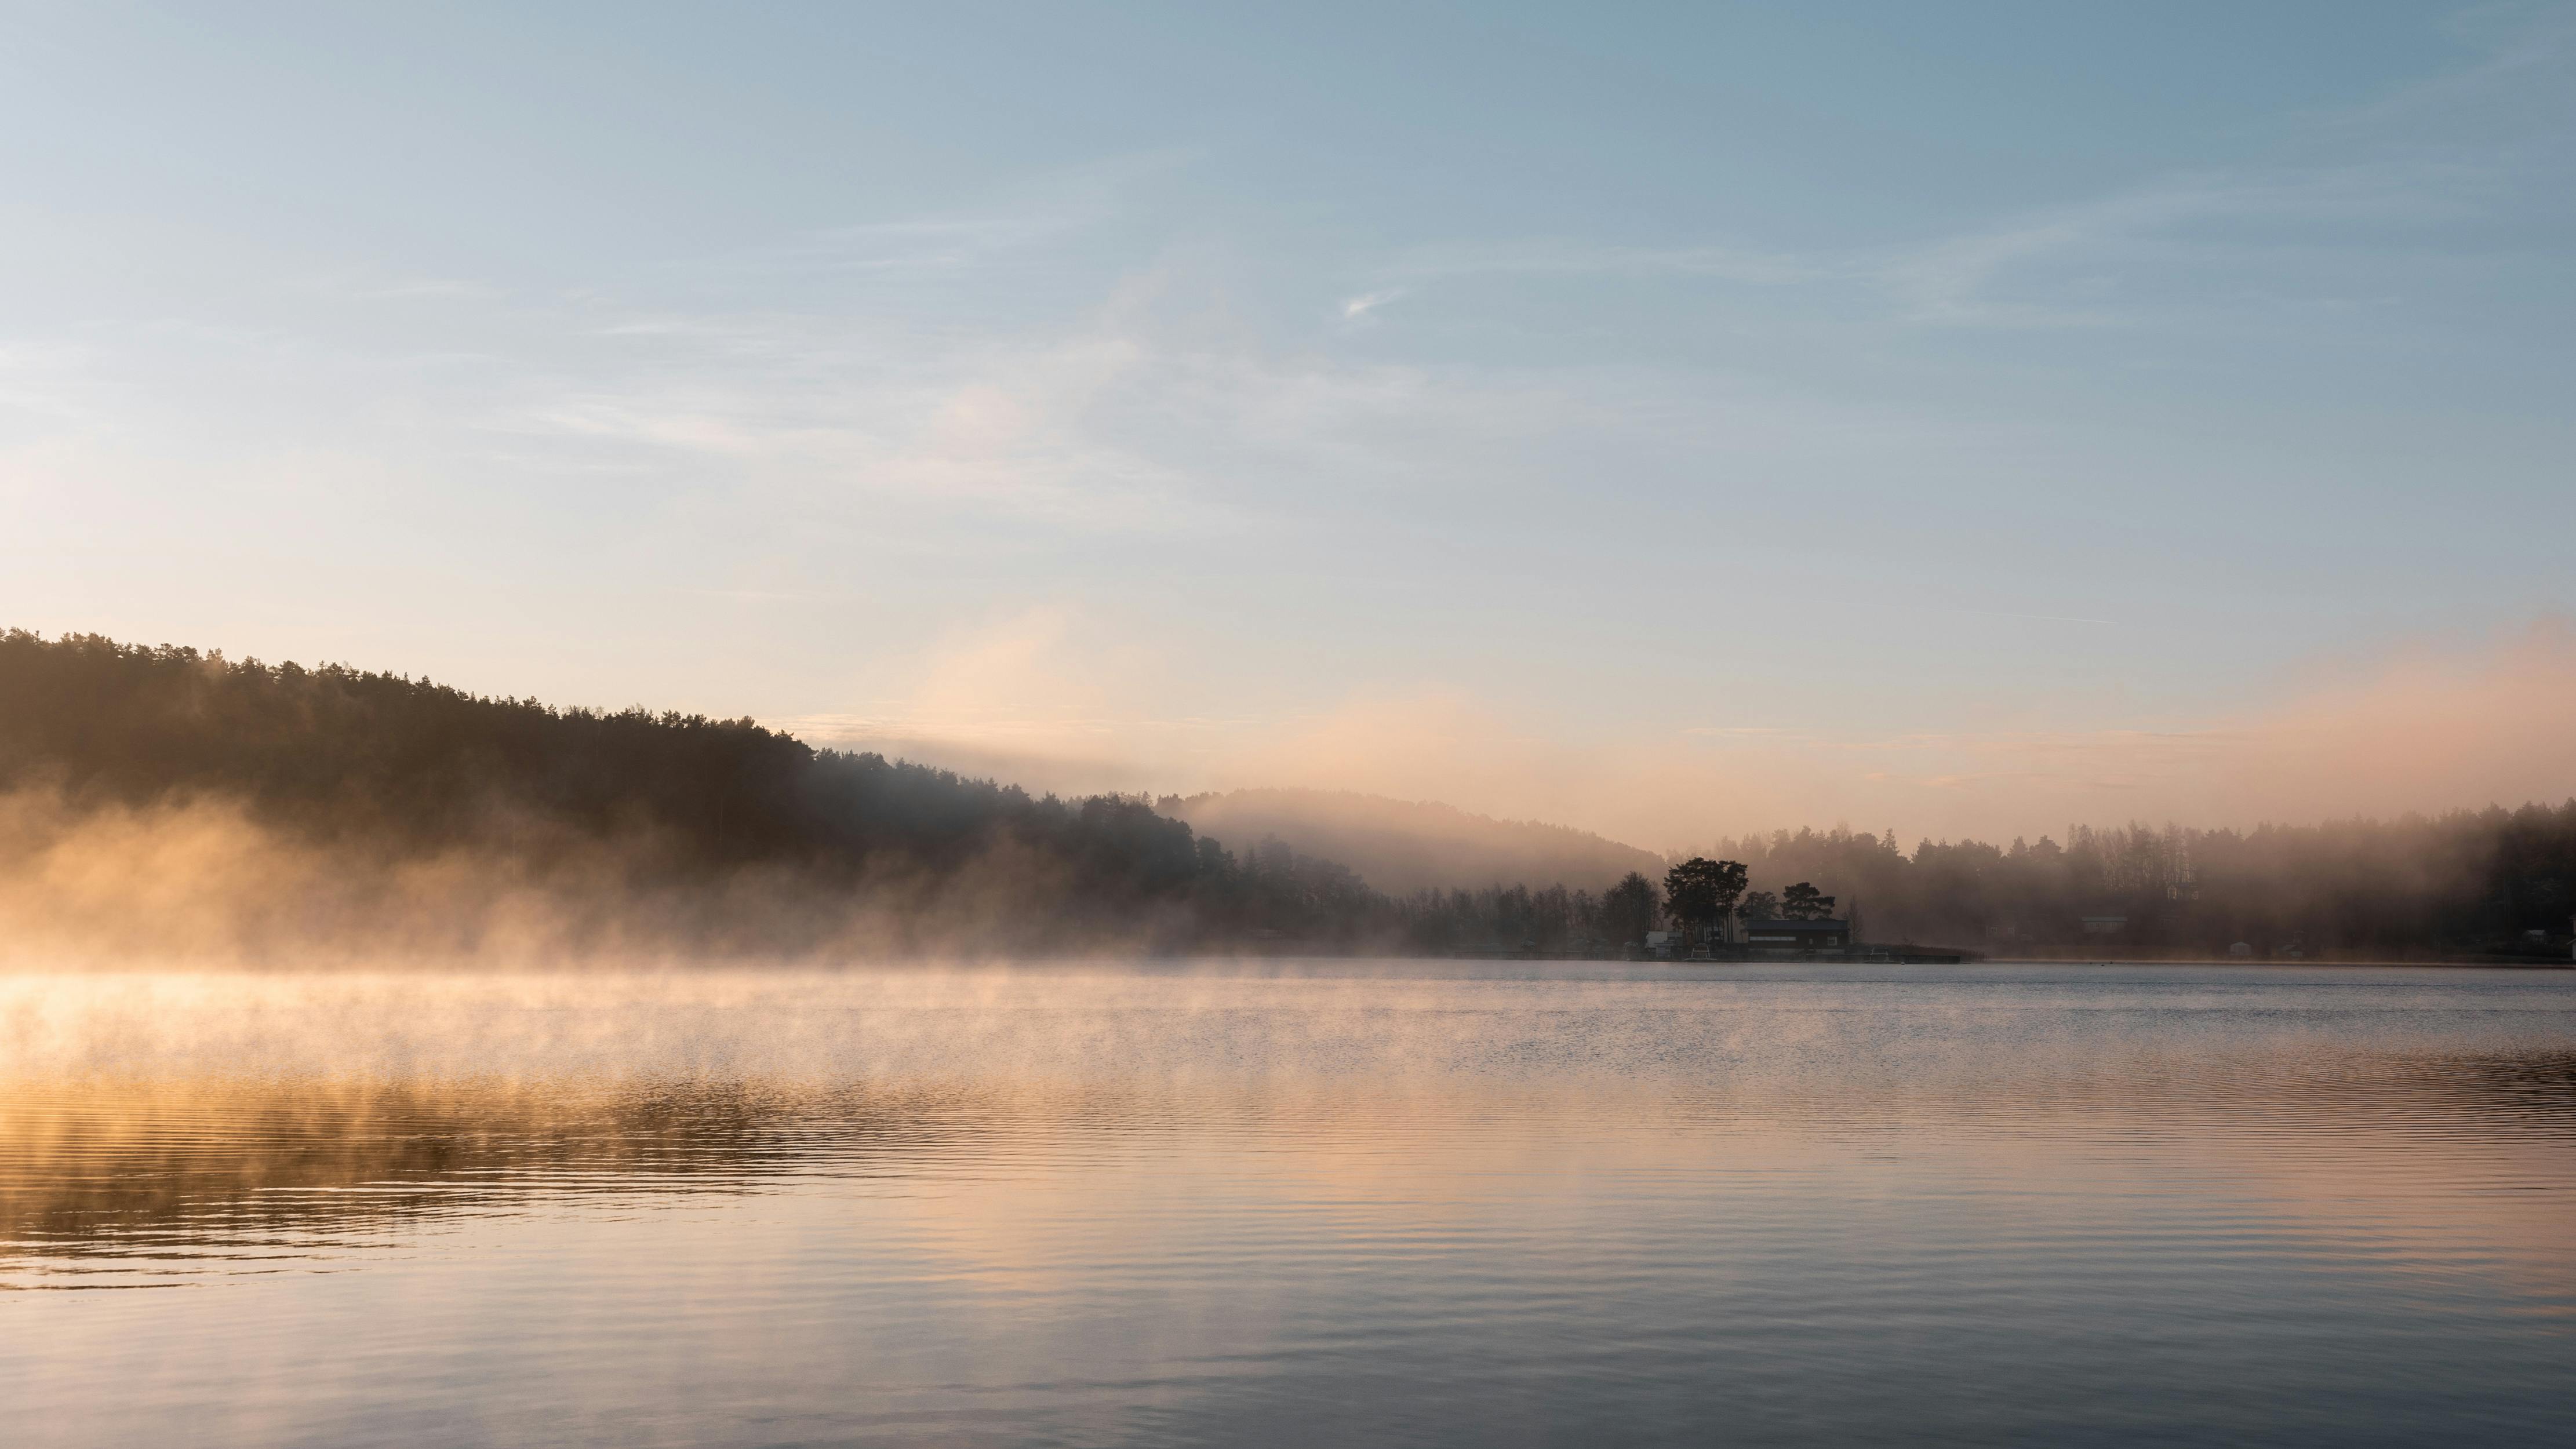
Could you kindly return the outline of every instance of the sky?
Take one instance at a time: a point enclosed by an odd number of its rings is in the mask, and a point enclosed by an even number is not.
[[[2576,795],[2576,406],[2576,5],[2343,4],[2315,4],[279,7],[0,3],[0,626],[393,669],[499,695],[706,711],[1065,790],[1341,786],[1598,829],[1655,849],[1800,823],[1995,838],[2139,818],[2242,824]]]

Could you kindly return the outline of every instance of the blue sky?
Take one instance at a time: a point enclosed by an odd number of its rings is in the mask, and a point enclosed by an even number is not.
[[[2576,450],[2576,8],[2552,5],[1228,7],[423,7],[420,14],[36,4],[0,14],[0,472],[0,616],[12,623],[396,668],[497,692],[739,713],[1070,787],[1346,784],[1613,829],[1649,845],[1806,820],[2002,834],[2146,812],[2314,814],[2576,789],[2565,750],[2482,738],[2569,699]],[[2266,796],[2251,740],[2377,718],[2390,747],[2427,736],[2404,702],[2440,692],[2478,701],[2446,749],[2491,770],[2426,774],[2337,735],[2340,770]]]

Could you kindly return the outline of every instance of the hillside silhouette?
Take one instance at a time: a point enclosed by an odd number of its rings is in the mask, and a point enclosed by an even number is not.
[[[1040,956],[1112,951],[1624,955],[1660,920],[1665,861],[1595,835],[1378,797],[1275,789],[1181,799],[1059,798],[872,754],[819,749],[745,719],[557,707],[342,666],[269,665],[186,648],[0,633],[0,955],[44,959],[212,957],[234,960],[425,958]],[[1898,842],[1841,828],[1719,838],[1709,854],[1743,868],[1748,919],[1799,894],[1832,897],[1865,941],[1942,943],[2001,956],[2567,960],[2576,893],[2576,803],[2251,829],[2071,826],[2063,842]],[[1700,859],[1675,867],[1684,878],[1717,878]]]
[[[10,796],[0,847],[20,896],[95,887],[101,913],[114,913],[118,895],[160,900],[193,876],[240,902],[189,895],[177,916],[239,933],[245,910],[274,934],[314,920],[362,929],[370,907],[395,912],[448,945],[475,946],[491,892],[548,915],[546,938],[561,942],[622,921],[625,946],[647,927],[689,948],[1069,951],[1113,946],[1176,949],[1289,937],[1336,949],[1387,925],[1388,902],[1343,870],[1273,844],[1237,855],[1133,799],[1063,800],[875,755],[819,750],[746,719],[557,707],[336,665],[310,668],[76,635],[50,640],[15,630],[0,636],[0,789]]]
[[[1667,862],[1653,853],[1568,827],[1537,822],[1500,820],[1433,802],[1406,801],[1352,792],[1303,789],[1246,789],[1162,799],[1157,808],[1202,834],[1236,846],[1271,837],[1303,853],[1340,861],[1380,891],[1406,896],[1418,891],[1520,884],[1557,884],[1598,893],[1633,871],[1659,877]]]

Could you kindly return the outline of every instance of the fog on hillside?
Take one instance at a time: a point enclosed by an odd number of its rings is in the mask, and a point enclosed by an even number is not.
[[[399,959],[509,963],[581,959],[850,958],[1205,950],[1241,941],[1294,939],[1335,951],[1377,943],[1392,931],[1391,904],[1336,867],[1277,848],[1242,860],[1137,801],[1104,796],[1068,801],[872,755],[819,751],[750,722],[635,710],[605,712],[479,697],[433,683],[337,666],[267,665],[184,648],[0,633],[0,951],[17,960],[291,964]]]
[[[1353,792],[1300,789],[1246,789],[1160,800],[1161,812],[1239,851],[1273,837],[1299,852],[1339,861],[1379,890],[1403,896],[1426,889],[1471,889],[1498,884],[1563,885],[1571,889],[1604,891],[1632,871],[1658,877],[1667,863],[1653,853],[1577,829],[1539,822],[1498,820],[1434,802],[1409,801]]]

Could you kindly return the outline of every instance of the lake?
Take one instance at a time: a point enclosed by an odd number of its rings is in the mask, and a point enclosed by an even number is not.
[[[1672,966],[1435,962],[483,975],[309,974],[0,976],[0,1290],[0,1360],[0,1408],[12,1445],[1601,1444],[2576,1442],[2576,972],[2353,968]]]

